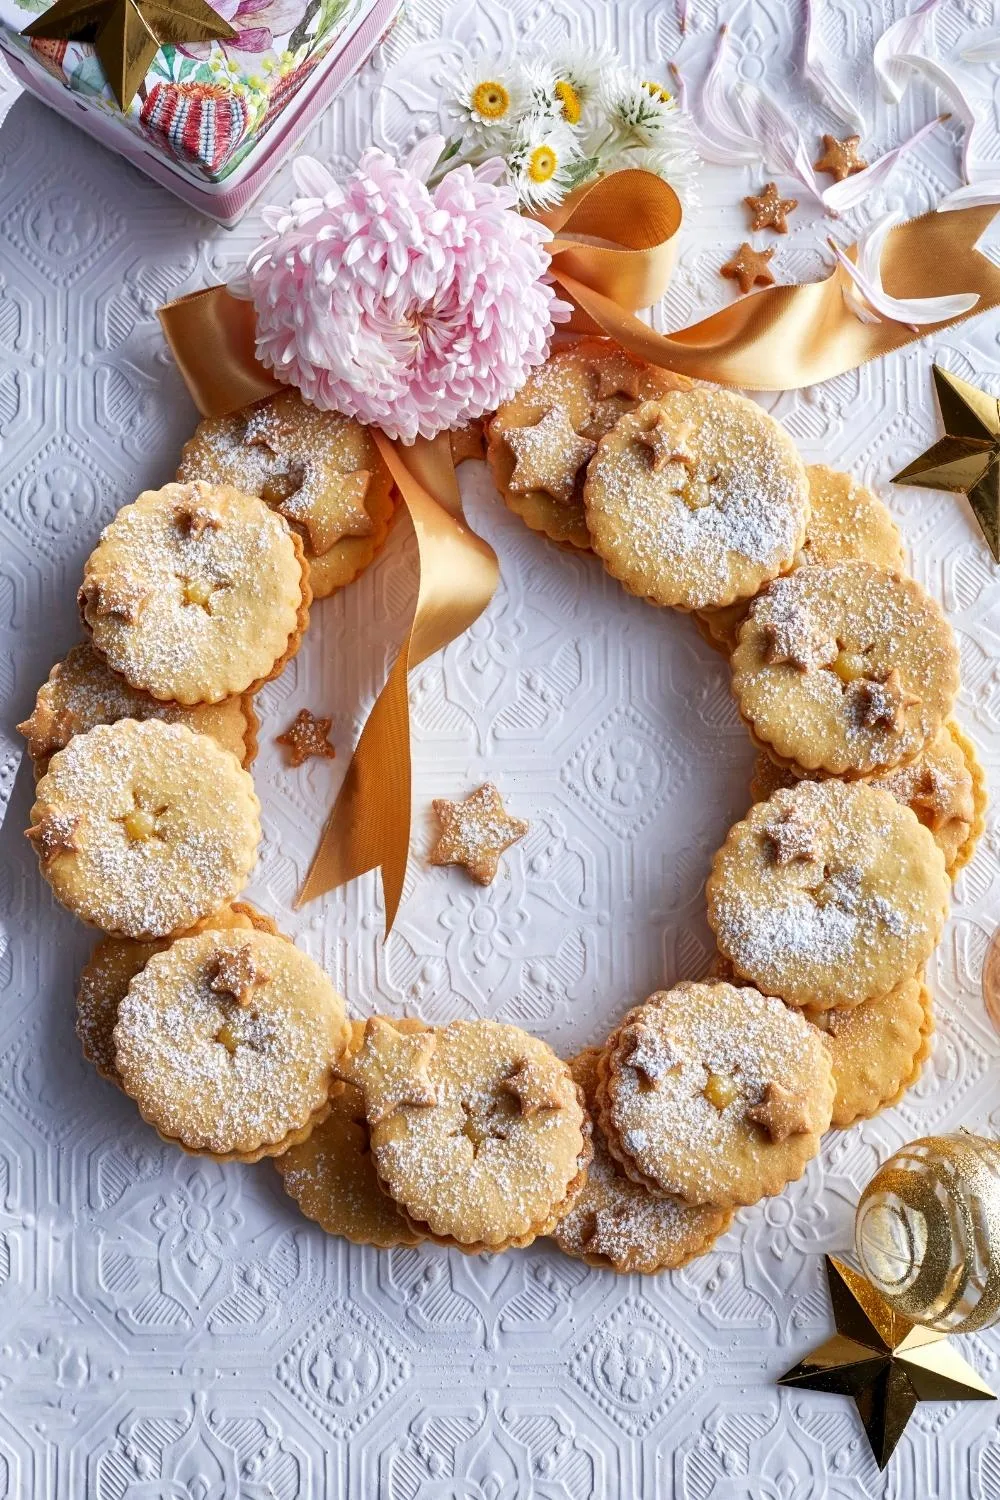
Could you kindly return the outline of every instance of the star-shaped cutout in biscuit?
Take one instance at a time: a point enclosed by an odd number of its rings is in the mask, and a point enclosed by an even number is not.
[[[755,284],[767,286],[775,283],[775,277],[769,265],[774,253],[772,248],[757,252],[748,242],[743,242],[733,257],[720,267],[720,275],[727,279],[732,279],[738,282],[741,293],[747,294]]]
[[[565,1103],[564,1080],[553,1068],[529,1057],[521,1057],[500,1085],[501,1091],[509,1093],[518,1099],[522,1116],[530,1118],[543,1110],[559,1109]]]
[[[213,993],[229,997],[241,1006],[249,1005],[255,988],[267,982],[270,976],[261,968],[254,956],[249,943],[235,949],[221,949],[210,959],[208,964],[209,988]]]
[[[594,1213],[592,1227],[589,1234],[581,1247],[584,1253],[594,1256],[602,1256],[613,1261],[621,1256],[624,1236],[629,1222],[628,1212],[611,1206],[599,1207]]]
[[[827,635],[825,627],[821,625],[804,609],[793,607],[780,613],[776,612],[763,625],[764,660],[769,665],[791,664],[803,672],[832,664],[840,653],[836,638]]]
[[[440,834],[429,856],[434,865],[462,864],[474,880],[483,885],[489,885],[497,873],[499,856],[527,834],[530,824],[508,815],[495,785],[486,783],[463,800],[435,799],[432,806],[440,825]]]
[[[860,157],[859,150],[861,139],[860,135],[852,135],[840,140],[829,134],[822,135],[823,153],[814,163],[815,170],[831,175],[839,182],[866,169],[868,165],[867,161]]]
[[[431,1107],[437,1104],[437,1093],[428,1071],[428,1065],[436,1050],[437,1040],[433,1030],[411,1033],[400,1032],[387,1020],[374,1016],[367,1022],[363,1046],[354,1061],[353,1070],[363,1092],[368,1123],[373,1127],[401,1108]]]
[[[81,820],[79,816],[67,814],[48,813],[36,824],[26,830],[25,835],[34,845],[44,868],[48,866],[52,860],[61,855],[80,852],[75,836]]]
[[[593,458],[597,444],[576,432],[562,407],[555,406],[549,409],[536,424],[507,429],[503,437],[515,456],[516,462],[508,486],[515,494],[525,494],[533,490],[542,490],[558,502],[565,503],[572,499],[579,470]]]
[[[852,684],[852,696],[859,721],[866,727],[901,732],[905,727],[907,709],[917,706],[921,700],[904,687],[898,670],[894,668],[882,679],[862,679]]]
[[[652,1087],[656,1088],[663,1079],[680,1064],[681,1058],[673,1043],[652,1027],[640,1021],[631,1027],[627,1039],[629,1046],[623,1057],[624,1064],[643,1074]]]
[[[791,807],[779,818],[763,827],[763,835],[773,852],[775,863],[781,866],[801,860],[810,860],[816,858],[820,852],[818,840],[819,830],[814,818],[801,808]]]
[[[635,401],[639,398],[644,372],[643,368],[624,357],[617,359],[605,359],[596,366],[597,383],[596,398],[599,403],[619,395]]]
[[[314,716],[308,709],[301,709],[288,729],[276,737],[276,742],[288,748],[290,765],[294,768],[300,766],[311,757],[334,758],[336,754],[335,748],[329,741],[332,718]]]
[[[65,747],[74,733],[74,717],[67,708],[55,709],[37,702],[29,718],[16,726],[19,732],[28,740],[32,755],[38,758],[46,758]]]
[[[361,469],[348,473],[329,468],[314,474],[307,469],[301,486],[276,502],[276,509],[288,519],[301,525],[307,533],[311,550],[315,556],[322,556],[344,537],[363,537],[372,533],[374,524],[364,504],[372,478],[370,470]]]
[[[955,788],[955,782],[943,775],[937,767],[925,765],[921,770],[917,781],[909,798],[909,805],[915,809],[919,808],[926,815],[920,819],[932,832],[939,829],[949,820],[951,803]]]
[[[83,604],[97,616],[118,618],[127,624],[134,624],[138,619],[149,598],[149,591],[141,584],[125,579],[114,580],[91,577],[86,580],[78,593]]]
[[[178,528],[184,536],[194,539],[199,537],[207,530],[218,530],[222,525],[222,517],[208,506],[190,501],[182,501],[174,508],[174,519]]]
[[[690,430],[687,424],[678,429],[662,409],[655,407],[651,425],[644,427],[640,425],[635,432],[635,442],[650,451],[650,465],[653,472],[659,473],[672,465],[679,465],[690,471],[695,463],[695,456],[686,445]],[[644,408],[639,416],[645,419],[649,408]]]
[[[782,199],[775,182],[767,182],[759,195],[746,195],[744,201],[751,211],[751,227],[755,232],[769,227],[782,234],[788,233],[787,215],[793,212],[798,206],[798,199]]]
[[[760,1128],[776,1143],[781,1143],[793,1136],[809,1132],[813,1129],[808,1097],[803,1093],[788,1089],[778,1083],[768,1083],[762,1101],[746,1110],[746,1118]]]

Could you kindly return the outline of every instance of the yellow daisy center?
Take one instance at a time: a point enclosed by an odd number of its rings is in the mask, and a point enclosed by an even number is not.
[[[501,82],[488,80],[478,84],[472,92],[472,106],[476,113],[484,119],[493,121],[502,119],[508,113],[510,106],[510,94]]]
[[[571,126],[579,123],[581,116],[581,103],[579,94],[569,81],[561,80],[555,83],[554,92],[560,103],[563,117]]]
[[[541,145],[535,148],[531,153],[528,159],[527,174],[533,182],[540,184],[547,182],[554,176],[558,166],[558,161],[555,153],[550,146]]]
[[[670,92],[662,85],[654,81],[648,80],[644,80],[642,86],[652,96],[663,103],[670,103],[672,99]]]

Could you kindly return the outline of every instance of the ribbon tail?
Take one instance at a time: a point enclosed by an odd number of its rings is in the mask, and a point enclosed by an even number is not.
[[[372,434],[394,478],[415,531],[418,549],[418,591],[411,627],[363,729],[346,776],[296,903],[300,905],[374,868],[381,869],[387,937],[396,916],[407,870],[411,816],[411,746],[407,671],[462,634],[476,620],[492,599],[500,573],[494,551],[463,522],[448,434],[406,450],[373,430]]]

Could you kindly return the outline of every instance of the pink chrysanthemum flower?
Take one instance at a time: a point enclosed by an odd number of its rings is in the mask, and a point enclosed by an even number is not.
[[[249,256],[246,275],[232,289],[254,300],[258,357],[281,380],[294,385],[318,408],[341,411],[408,443],[420,435],[428,437],[494,410],[522,385],[530,369],[545,360],[554,325],[571,311],[544,280],[549,264],[546,229],[514,211],[515,192],[492,181],[502,163],[454,169],[432,190],[424,183],[444,144],[437,138],[421,144],[401,166],[380,150],[366,150],[357,169],[341,185],[316,161],[301,157],[292,169],[300,195],[289,209],[264,209],[264,219],[272,234]]]

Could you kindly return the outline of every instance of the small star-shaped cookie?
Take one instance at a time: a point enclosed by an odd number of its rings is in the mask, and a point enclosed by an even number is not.
[[[793,212],[798,206],[798,200],[793,199],[783,200],[775,182],[767,182],[759,195],[746,195],[744,201],[751,210],[751,227],[755,232],[769,227],[782,234],[788,233],[787,215]]]
[[[528,833],[529,824],[507,814],[496,787],[487,782],[462,801],[435,799],[432,805],[440,825],[440,834],[429,856],[434,865],[462,864],[473,879],[484,886],[490,884],[497,873],[499,856]]]
[[[80,852],[74,837],[81,820],[78,816],[68,814],[48,813],[36,824],[26,830],[25,835],[35,846],[44,868],[58,855]]]
[[[363,1046],[354,1060],[352,1070],[363,1092],[368,1123],[373,1126],[401,1108],[434,1106],[437,1102],[437,1092],[428,1072],[428,1065],[436,1050],[437,1040],[433,1030],[411,1033],[400,1032],[385,1019],[374,1016],[367,1022]]]
[[[775,251],[771,248],[757,252],[748,242],[743,242],[734,256],[720,268],[720,276],[738,281],[741,293],[748,293],[755,284],[766,285],[774,284],[775,278],[770,268],[769,263]]]
[[[16,726],[19,732],[28,740],[32,756],[39,760],[47,758],[67,745],[74,732],[74,717],[68,708],[55,709],[39,702],[35,706],[29,718]]]
[[[830,664],[838,657],[839,649],[836,639],[826,635],[824,628],[815,621],[807,611],[794,607],[781,614],[776,613],[763,625],[764,659],[768,665],[792,664],[803,672]]]
[[[565,1102],[564,1079],[554,1073],[552,1068],[527,1057],[522,1057],[500,1085],[500,1089],[515,1096],[519,1102],[521,1115],[530,1118],[542,1110],[559,1109]]]
[[[222,526],[222,517],[210,508],[190,501],[183,501],[174,508],[174,518],[177,526],[183,535],[192,538],[199,538],[206,529],[217,530]]]
[[[620,359],[607,358],[601,361],[596,367],[597,382],[596,399],[601,402],[619,395],[634,400],[639,398],[644,371],[642,367],[634,363],[623,355]]]
[[[334,758],[336,752],[328,737],[331,729],[332,718],[314,716],[308,709],[301,709],[288,729],[276,737],[276,742],[289,748],[289,762],[292,767],[298,767],[311,757]]]
[[[824,150],[822,155],[814,163],[815,170],[831,175],[838,181],[865,170],[869,164],[858,153],[861,137],[857,135],[851,135],[839,141],[830,134],[823,134],[822,139]]]
[[[91,577],[84,582],[79,592],[81,602],[99,616],[119,618],[127,624],[132,624],[137,621],[148,599],[148,592],[143,586],[125,579],[116,581]]]
[[[951,802],[956,788],[954,781],[947,777],[935,766],[927,765],[921,769],[915,786],[908,800],[911,807],[920,807],[927,817],[920,819],[933,831],[939,830],[949,819]]]
[[[763,1099],[760,1103],[747,1109],[746,1116],[751,1122],[757,1125],[777,1144],[795,1135],[806,1133],[812,1129],[812,1119],[807,1096],[776,1083],[769,1083],[766,1088]]]
[[[288,519],[299,523],[307,530],[311,549],[316,556],[322,556],[344,537],[360,537],[372,534],[374,524],[364,505],[372,477],[371,471],[362,469],[349,473],[326,469],[320,478],[305,474],[303,485],[277,502],[276,508]]]
[[[249,1004],[254,990],[267,981],[270,976],[262,970],[254,957],[249,943],[233,950],[219,950],[208,963],[209,989],[214,993],[230,997],[242,1006]]]
[[[777,820],[763,827],[763,836],[772,848],[775,862],[780,866],[801,860],[810,860],[817,857],[819,850],[818,837],[819,831],[814,819],[800,808],[791,807]]]
[[[616,1207],[604,1206],[594,1211],[592,1229],[581,1247],[584,1253],[595,1256],[603,1256],[614,1261],[621,1255],[623,1235],[629,1224],[628,1212]]]
[[[650,1085],[655,1088],[666,1075],[679,1065],[680,1056],[673,1044],[652,1027],[639,1022],[630,1029],[629,1040],[630,1046],[623,1058],[624,1063],[644,1075]]]
[[[562,407],[554,406],[535,424],[506,430],[503,437],[517,459],[508,486],[515,494],[525,494],[533,490],[542,490],[558,502],[568,502],[573,496],[578,472],[595,454],[597,443],[576,433]]]
[[[650,451],[650,463],[653,471],[659,473],[671,465],[680,465],[690,470],[696,461],[693,453],[686,447],[687,428],[677,429],[662,410],[655,408],[655,418],[648,428],[639,427],[635,433],[635,441]]]
[[[862,679],[852,685],[852,695],[859,720],[865,727],[876,728],[899,732],[905,727],[906,710],[919,704],[921,700],[904,688],[898,670],[894,668],[882,680]]]

